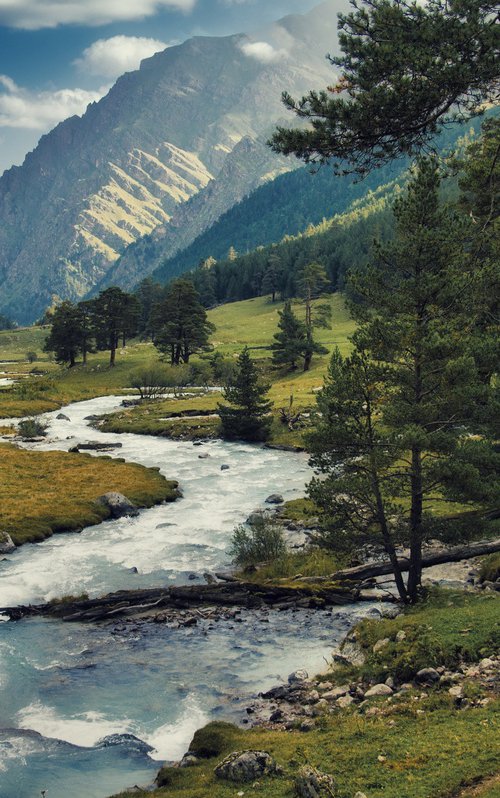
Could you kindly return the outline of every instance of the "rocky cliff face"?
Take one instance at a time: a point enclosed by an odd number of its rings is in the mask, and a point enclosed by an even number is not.
[[[295,164],[273,155],[262,142],[277,120],[284,118],[280,92],[285,89],[297,94],[332,81],[332,71],[324,56],[335,40],[334,4],[331,0],[308,15],[288,17],[252,38],[241,35],[220,38],[198,37],[146,59],[139,70],[123,75],[102,100],[89,106],[83,117],[71,117],[42,138],[37,148],[27,156],[23,165],[7,171],[0,180],[0,312],[7,312],[21,322],[30,322],[57,298],[79,299],[97,285],[117,281],[129,287],[157,265],[157,260],[128,255],[113,269],[121,253],[144,235],[153,234],[147,241],[165,239],[166,255],[186,246],[229,207],[262,182]]]

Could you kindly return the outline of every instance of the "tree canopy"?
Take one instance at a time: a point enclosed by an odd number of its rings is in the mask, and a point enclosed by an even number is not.
[[[425,3],[406,0],[351,0],[352,12],[339,15],[338,25],[341,56],[329,58],[333,67],[338,69],[333,85],[321,91],[312,91],[297,101],[284,92],[283,101],[300,119],[309,121],[311,126],[294,129],[279,127],[270,141],[272,148],[279,153],[296,155],[306,161],[331,160],[339,172],[353,171],[363,174],[373,167],[405,155],[411,155],[428,147],[439,128],[449,119],[462,120],[498,98],[499,65],[498,52],[499,39],[498,4],[482,0],[429,0]]]

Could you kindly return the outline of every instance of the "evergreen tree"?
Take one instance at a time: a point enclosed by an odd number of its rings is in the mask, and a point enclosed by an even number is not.
[[[377,246],[374,264],[351,277],[354,289],[365,302],[351,306],[359,327],[354,339],[355,358],[368,357],[380,370],[378,400],[372,396],[373,411],[370,422],[382,453],[369,462],[378,482],[379,497],[385,505],[384,515],[391,518],[410,547],[410,567],[406,589],[409,601],[416,601],[421,578],[423,539],[436,536],[436,527],[425,508],[443,501],[492,502],[499,489],[495,482],[497,463],[488,435],[486,412],[492,387],[482,378],[475,355],[475,340],[478,334],[477,320],[482,312],[476,286],[481,285],[481,268],[476,262],[471,269],[471,254],[468,249],[468,222],[439,204],[439,171],[433,159],[424,159],[403,196],[395,203],[396,237],[388,246]],[[338,476],[320,449],[318,467],[328,475],[330,493],[349,489],[349,483],[338,481]],[[354,452],[344,476],[361,479],[366,468],[367,453],[358,442],[360,461]],[[355,433],[358,428],[358,420],[344,395],[342,412]],[[353,487],[349,495],[354,509],[359,501],[362,519],[363,494]],[[338,433],[335,405],[329,415],[332,441]],[[372,481],[372,504],[377,502],[377,485]],[[370,376],[361,383],[365,390],[370,384]],[[322,497],[326,506],[336,499]]]
[[[361,173],[400,156],[417,152],[430,143],[438,128],[449,118],[464,119],[489,101],[493,103],[498,99],[498,7],[489,0],[431,0],[425,4],[395,0],[351,0],[352,13],[339,15],[339,40],[342,55],[329,59],[340,74],[337,84],[323,91],[312,91],[297,102],[286,93],[282,95],[285,105],[302,119],[311,119],[312,126],[298,129],[278,128],[271,141],[274,151],[286,154],[292,153],[307,161],[335,159],[337,172],[353,170]]]
[[[117,287],[111,287],[101,292],[93,302],[94,324],[97,349],[110,351],[110,366],[114,367],[116,354],[120,339],[135,334],[140,308],[138,300]]]
[[[208,321],[206,311],[200,301],[199,295],[191,281],[183,278],[179,278],[170,284],[163,299],[155,306],[152,314],[153,326],[156,331],[154,341],[155,346],[165,355],[169,356],[172,365],[178,365],[182,362],[187,364],[192,354],[209,348],[209,338],[215,329],[214,325]]]
[[[264,441],[269,437],[272,420],[269,415],[272,405],[265,397],[269,390],[270,384],[261,384],[257,370],[246,347],[238,357],[236,371],[231,381],[224,390],[223,395],[230,405],[218,405],[218,411],[221,422],[222,436],[228,440],[240,439],[250,441]]]
[[[307,344],[306,328],[304,323],[295,316],[292,309],[291,302],[287,301],[284,306],[283,311],[279,312],[278,332],[274,336],[274,342],[271,344],[273,363],[277,368],[286,365],[292,370],[297,369],[297,360],[304,356],[305,349]]]
[[[371,361],[363,345],[362,337],[358,334],[354,339],[355,348],[351,357],[343,358],[338,349],[334,351],[323,387],[317,398],[318,415],[314,429],[307,437],[307,445],[311,455],[310,465],[327,477],[313,479],[308,488],[309,495],[322,510],[326,522],[318,538],[324,547],[340,550],[356,551],[360,546],[375,539],[382,544],[392,564],[398,591],[402,600],[407,601],[407,591],[397,559],[395,544],[395,531],[389,519],[394,517],[397,508],[387,500],[387,495],[392,493],[397,479],[399,448],[393,446],[392,436],[380,421],[380,411],[386,394],[388,373],[387,368]]]
[[[68,363],[70,368],[74,367],[76,359],[82,350],[83,333],[82,326],[82,317],[78,307],[69,301],[65,301],[55,308],[51,317],[51,330],[44,344],[44,351],[54,353],[56,361],[60,363]]]
[[[80,343],[83,364],[87,364],[87,357],[88,353],[94,351],[93,346],[93,341],[95,333],[94,328],[94,312],[92,300],[88,300],[77,303],[77,309],[79,317],[80,334],[81,338]]]
[[[272,302],[275,302],[277,292],[282,289],[283,273],[281,261],[278,255],[272,254],[269,258],[262,280],[262,285],[261,289],[263,295],[271,294]]]
[[[140,312],[138,320],[138,333],[145,337],[152,336],[153,332],[150,327],[151,313],[154,305],[157,301],[162,289],[159,283],[154,282],[151,277],[145,277],[139,284],[134,294],[140,304]]]
[[[324,291],[329,283],[325,270],[319,263],[309,263],[302,271],[299,276],[299,289],[305,305],[305,319],[306,341],[303,349],[304,355],[304,362],[303,371],[309,371],[314,354],[327,354],[328,350],[320,344],[314,341],[313,331],[315,326],[326,328],[330,326],[331,318],[331,305],[324,303],[313,307],[313,300],[318,298]]]

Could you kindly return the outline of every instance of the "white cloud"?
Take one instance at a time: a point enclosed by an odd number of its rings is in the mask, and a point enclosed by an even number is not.
[[[106,39],[99,39],[83,51],[82,56],[74,62],[80,71],[93,76],[98,76],[113,79],[124,73],[138,68],[142,59],[146,58],[168,47],[167,43],[150,38],[119,35]]]
[[[192,10],[198,0],[0,0],[0,24],[18,28],[33,30],[44,28],[52,28],[66,24],[101,25],[119,21],[141,19],[153,15],[164,8],[188,12]]]
[[[70,116],[83,113],[88,104],[101,98],[106,91],[108,87],[104,87],[98,91],[89,91],[77,88],[35,92],[17,86],[12,79],[4,75],[0,75],[0,127],[47,131],[59,122]]]
[[[259,41],[255,42],[246,42],[241,45],[241,49],[245,55],[263,63],[272,63],[283,59],[287,57],[287,51],[283,49],[277,49],[267,42],[263,41]]]

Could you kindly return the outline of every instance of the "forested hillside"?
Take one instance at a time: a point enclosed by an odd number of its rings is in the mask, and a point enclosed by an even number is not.
[[[388,226],[378,217],[387,206],[387,200],[381,204],[382,197],[388,198],[395,188],[394,180],[401,179],[408,165],[407,159],[401,158],[371,172],[363,179],[349,175],[336,175],[328,165],[304,167],[296,171],[282,175],[256,190],[222,216],[219,220],[188,247],[162,263],[151,276],[162,284],[210,259],[224,262],[231,251],[230,265],[227,272],[217,267],[209,281],[215,283],[214,296],[209,289],[207,301],[223,301],[253,297],[260,279],[253,277],[253,272],[265,271],[267,253],[252,251],[278,243],[283,270],[289,273],[291,260],[299,257],[298,269],[303,257],[320,258],[331,274],[333,284],[337,285],[337,274],[343,275],[349,264],[351,245],[353,265],[366,256],[377,225]],[[444,155],[478,133],[482,119],[476,118],[463,125],[452,125],[441,133],[435,143],[436,150]],[[136,251],[140,250],[146,272],[148,258],[158,258],[158,242],[148,235],[134,245]],[[351,209],[357,211],[329,224],[323,223]],[[327,229],[330,235],[314,243],[308,240],[313,234],[323,235]],[[289,242],[289,236],[299,236],[301,243]],[[293,295],[293,282],[287,287]],[[364,209],[362,214],[357,203],[361,203]],[[200,287],[207,281],[202,277]],[[242,270],[242,279],[236,276]],[[497,112],[492,110],[486,116]]]

